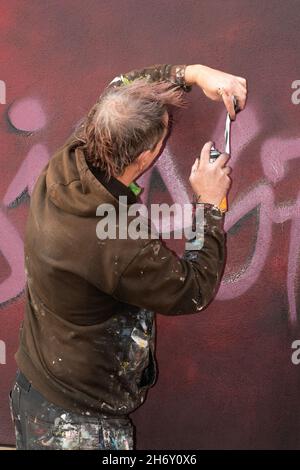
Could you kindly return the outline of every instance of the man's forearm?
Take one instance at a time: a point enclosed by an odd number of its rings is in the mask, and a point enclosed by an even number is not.
[[[186,65],[176,65],[165,64],[161,65],[155,65],[140,69],[133,70],[117,77],[111,82],[109,86],[119,86],[123,84],[127,84],[132,82],[137,79],[144,78],[150,82],[163,81],[168,81],[175,86],[180,86],[185,91],[190,91],[191,87],[190,79],[194,69],[189,71],[189,83],[186,82]]]
[[[193,65],[187,65],[185,69],[185,81],[188,86],[189,86],[196,85],[194,84],[200,85],[202,73],[204,76],[205,66],[199,64],[195,64]]]

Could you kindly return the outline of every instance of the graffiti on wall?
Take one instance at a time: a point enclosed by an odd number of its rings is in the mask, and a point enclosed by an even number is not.
[[[4,341],[0,340],[0,364],[4,365],[5,363],[6,365],[6,345]]]
[[[23,242],[18,232],[10,220],[5,210],[7,208],[13,208],[22,202],[26,193],[31,194],[35,182],[42,169],[50,158],[49,153],[46,146],[41,143],[34,145],[24,157],[24,159],[20,167],[10,183],[2,201],[0,213],[0,249],[4,257],[10,268],[10,275],[0,284],[0,304],[4,304],[8,301],[16,297],[23,291],[25,283],[25,279],[23,255]],[[14,129],[33,133],[42,128],[46,125],[46,118],[38,102],[29,98],[25,98],[17,101],[9,108],[8,117],[10,123]]]
[[[4,81],[2,80],[0,80],[0,104],[6,104],[6,85]]]

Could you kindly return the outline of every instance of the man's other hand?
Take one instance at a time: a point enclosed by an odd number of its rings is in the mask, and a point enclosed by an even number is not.
[[[212,142],[207,142],[204,146],[201,152],[200,158],[197,158],[193,165],[189,179],[190,183],[195,194],[197,196],[198,202],[209,203],[219,207],[220,203],[226,196],[231,184],[231,180],[229,176],[231,168],[226,165],[229,158],[230,158],[228,154],[221,154],[214,163],[210,163],[210,150],[212,146]]]
[[[225,106],[232,120],[234,120],[236,115],[236,110],[239,111],[245,108],[247,96],[247,84],[246,79],[241,77],[232,75],[209,67],[198,64],[187,66],[185,72],[185,80],[188,85],[196,84],[201,88],[206,96],[211,99],[217,101],[223,100]],[[237,101],[237,109],[235,110],[233,102],[233,97],[236,97]]]

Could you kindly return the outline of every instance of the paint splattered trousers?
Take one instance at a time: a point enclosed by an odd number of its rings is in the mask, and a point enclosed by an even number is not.
[[[133,425],[128,417],[115,418],[85,414],[78,414],[64,410],[49,402],[37,391],[32,387],[30,383],[22,373],[18,372],[16,381],[10,394],[10,406],[12,418],[15,428],[17,450],[133,450]]]

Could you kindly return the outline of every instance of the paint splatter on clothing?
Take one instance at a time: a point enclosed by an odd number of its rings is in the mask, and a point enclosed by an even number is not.
[[[38,392],[32,387],[23,374],[19,373],[14,386],[10,394],[10,406],[12,418],[15,427],[16,443],[16,450],[133,450],[133,427],[129,418],[110,417],[103,415],[92,415],[88,412],[80,414],[66,411],[50,403]]]

